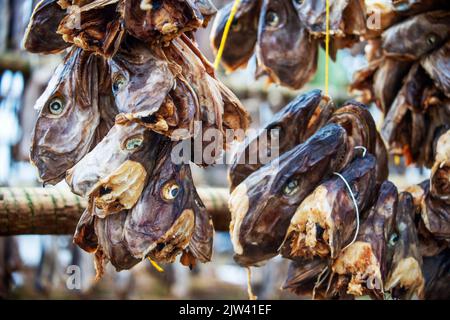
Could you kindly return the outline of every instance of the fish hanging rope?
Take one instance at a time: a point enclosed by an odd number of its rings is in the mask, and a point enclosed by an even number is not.
[[[234,4],[231,10],[230,15],[225,26],[223,34],[219,48],[216,57],[214,64],[214,68],[217,70],[219,66],[223,53],[226,43],[229,32],[236,13],[241,0],[235,0]]]

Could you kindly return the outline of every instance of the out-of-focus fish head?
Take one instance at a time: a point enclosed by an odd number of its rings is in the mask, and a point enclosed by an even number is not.
[[[173,262],[177,255],[187,248],[195,228],[196,218],[194,195],[194,189],[189,164],[174,164],[171,157],[171,150],[172,144],[167,144],[159,155],[155,169],[139,201],[131,211],[125,224],[125,236],[131,253],[137,258],[143,259],[149,256],[154,260],[160,262]]]
[[[382,36],[382,45],[386,55],[409,60],[416,60],[425,54],[441,46],[448,38],[450,34],[450,12],[446,11],[431,11],[411,17],[403,22],[393,26],[385,31]]]
[[[117,107],[121,113],[128,114],[133,118],[139,119],[145,122],[153,122],[157,120],[154,115],[160,108],[168,94],[175,84],[175,80],[165,59],[150,47],[134,39],[128,38],[117,55],[113,57],[110,61],[112,81],[112,90],[116,100]]]
[[[277,161],[270,162],[252,174],[245,180],[232,192],[229,202],[232,219],[230,226],[230,232],[235,254],[235,260],[242,265],[255,265],[278,254],[278,249],[283,240],[291,218],[299,204],[330,171],[335,171],[346,152],[346,134],[343,128],[335,124],[330,124],[320,130],[304,143],[283,154]]]
[[[32,137],[32,143],[30,153],[31,160],[38,169],[40,179],[46,183],[56,184],[64,178],[65,172],[73,166],[88,152],[92,145],[97,127],[100,121],[100,114],[98,106],[98,98],[95,94],[96,90],[96,57],[79,49],[73,49],[66,57],[65,61],[58,67],[47,88],[36,103],[35,108],[40,111]]]
[[[226,69],[232,71],[237,69],[246,65],[248,61],[253,54],[257,38],[258,23],[261,4],[261,0],[243,0],[240,4],[236,13],[227,38],[227,45],[222,56],[222,62]],[[220,46],[222,39],[224,30],[232,10],[233,4],[230,3],[221,9],[215,19],[211,33],[211,47],[217,52]]]
[[[270,0],[265,0],[263,4],[262,11],[259,23],[257,50],[257,56],[259,64],[270,77],[272,81],[295,89],[299,89],[307,83],[315,73],[317,67],[318,51],[318,42],[311,37],[309,33],[299,19],[291,1],[287,0],[278,1]]]
[[[104,139],[76,165],[67,173],[66,180],[74,193],[84,197],[90,197],[98,208],[103,210],[109,214],[132,208],[139,198],[148,178],[152,171],[161,137],[136,124],[115,125]]]

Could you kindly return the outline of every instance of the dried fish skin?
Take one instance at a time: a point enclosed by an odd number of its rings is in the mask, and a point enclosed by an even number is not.
[[[204,18],[201,12],[194,1],[188,1],[166,0],[165,1],[155,0],[150,1],[149,6],[144,8],[140,5],[142,0],[126,0],[124,7],[124,22],[126,30],[133,36],[145,42],[168,42],[183,33],[199,28],[205,23]]]
[[[267,164],[252,174],[237,187],[232,193],[229,200],[229,205],[231,214],[230,233],[235,253],[234,259],[240,264],[245,266],[256,265],[277,255],[286,233],[289,223],[297,207],[322,179],[342,166],[342,157],[347,150],[345,129],[335,124],[329,124],[321,129],[306,141],[280,156],[277,160]]]
[[[350,163],[357,154],[362,153],[357,149],[361,147],[365,148],[368,153],[375,154],[377,132],[375,123],[371,115],[366,106],[355,101],[348,101],[337,110],[333,114],[327,123],[335,123],[341,125],[347,132],[348,151],[343,162],[346,164]]]
[[[393,6],[395,10],[398,14],[409,16],[424,12],[441,9],[445,9],[449,8],[449,3],[445,0],[393,0]]]
[[[102,257],[107,261],[108,261],[115,267],[116,271],[129,270],[141,261],[141,260],[134,258],[128,250],[124,235],[124,225],[129,211],[123,211],[113,215],[110,215],[103,219],[99,218],[95,218],[95,233],[97,234],[99,246],[103,253]]]
[[[124,231],[129,250],[135,258],[143,259],[149,256],[154,260],[160,262],[173,262],[177,255],[187,248],[194,232],[196,220],[195,211],[197,205],[194,201],[194,189],[189,164],[175,165],[171,158],[172,143],[167,143],[159,154],[156,163],[155,168],[141,197],[126,219]]]
[[[424,224],[427,229],[432,235],[438,239],[450,239],[450,205],[446,202],[442,200],[434,198],[429,192],[425,197],[422,203],[421,217]]]
[[[278,130],[278,135],[279,147],[277,151],[279,155],[291,149],[295,146],[303,142],[308,138],[328,120],[331,114],[335,109],[334,103],[319,90],[312,90],[312,91],[299,95],[274,116],[272,121],[265,127],[263,133],[251,140],[246,139],[241,153],[236,154],[229,171],[230,190],[232,191],[244,180],[263,165],[259,158],[256,164],[249,163],[251,155],[261,155],[262,150],[259,148],[268,147],[264,155],[267,155],[271,147],[271,137],[270,130]],[[262,143],[263,135],[267,135],[267,143]]]
[[[318,186],[298,207],[290,222],[290,226],[287,230],[284,244],[281,248],[282,257],[293,259],[307,259],[315,257],[336,259],[343,248],[351,239],[355,232],[356,226],[356,220],[355,205],[345,183],[341,177],[334,176]],[[354,191],[356,202],[361,213],[371,205],[375,183],[375,176],[376,158],[368,154],[362,158],[357,158],[340,173]]]
[[[294,10],[292,2],[287,0],[280,1],[268,0],[264,0],[258,28],[258,39],[256,49],[256,53],[259,67],[267,74],[272,82],[294,89],[298,89],[302,87],[312,78],[316,71],[318,59],[318,40],[311,37],[309,32],[300,20]]]
[[[410,63],[389,58],[385,58],[378,69],[375,73],[373,79],[373,88],[375,101],[379,109],[386,115],[390,108],[395,99],[397,92],[401,89],[402,81],[408,73],[411,67]]]
[[[333,264],[332,271],[343,277],[350,278],[347,287],[347,293],[358,296],[365,294],[369,294],[376,298],[382,298],[384,283],[388,271],[389,251],[388,243],[394,231],[394,223],[396,215],[398,203],[398,193],[397,189],[393,183],[386,181],[381,185],[377,200],[373,207],[371,208],[367,217],[362,224],[356,240],[341,253]]]
[[[175,80],[169,68],[168,63],[161,53],[155,48],[147,46],[143,43],[127,37],[127,41],[122,45],[121,49],[110,61],[112,84],[112,89],[116,102],[119,111],[132,118],[140,119],[149,117],[158,111],[163,103],[166,97],[173,88],[175,84]]]
[[[423,268],[422,268],[425,279],[425,300],[446,300],[450,299],[450,292],[449,288],[450,280],[450,249],[448,249],[438,255],[431,257],[425,257],[423,260]]]
[[[425,284],[422,269],[422,258],[419,252],[419,243],[417,235],[417,231],[413,220],[415,211],[413,198],[410,193],[402,192],[399,196],[399,201],[396,219],[396,233],[399,239],[391,239],[394,251],[390,271],[385,284],[385,290],[389,291],[394,298],[409,299],[423,299],[424,289]]]
[[[445,201],[450,204],[450,130],[448,130],[440,136],[437,142],[435,156],[435,164],[433,165],[430,179],[431,181],[430,187],[430,191],[433,197]]]
[[[418,60],[424,55],[440,47],[450,36],[450,12],[446,11],[431,11],[414,16],[386,30],[382,36],[382,44],[384,51],[387,56],[399,59],[412,60]]]
[[[117,4],[118,0],[99,0],[80,5],[79,9],[69,13],[66,16],[61,22],[58,28],[57,33],[61,35],[65,41],[83,49],[87,51],[92,51],[106,57],[112,57],[117,52],[125,34],[125,30],[123,27],[121,11]]]
[[[57,34],[56,32],[60,23],[67,13],[58,4],[58,0],[41,0],[36,6],[29,22],[23,41],[23,47],[28,51],[32,53],[51,54],[58,53],[71,46],[63,40],[62,36]]]
[[[450,41],[447,41],[442,47],[433,52],[429,55],[421,59],[421,64],[433,81],[437,88],[438,88],[448,97],[450,97],[450,64],[449,60],[450,54]],[[450,19],[450,16],[447,18]]]
[[[302,1],[293,1],[294,7],[298,14],[300,21],[304,22],[310,34],[317,36],[323,36],[326,32],[326,2],[311,0],[306,0]],[[343,18],[345,9],[349,6],[349,0],[330,0],[330,35],[344,36]]]
[[[259,17],[261,6],[261,0],[243,0],[240,3],[227,38],[226,50],[224,50],[221,61],[226,70],[230,72],[246,66],[254,51],[257,40]],[[233,4],[229,3],[220,10],[214,21],[210,38],[211,46],[215,53],[218,51],[222,40],[224,30],[232,10]]]
[[[93,253],[97,250],[99,241],[95,229],[95,218],[92,214],[90,210],[86,209],[83,213],[77,225],[76,230],[73,237],[73,242],[79,246],[80,248],[89,253]]]
[[[223,102],[224,106],[224,113],[222,118],[223,124],[224,129],[230,129],[235,131],[240,130],[246,132],[250,126],[251,118],[249,114],[245,108],[233,92],[221,82],[218,79],[216,82],[219,88]],[[239,137],[234,137],[235,141],[237,138],[239,141]]]
[[[35,104],[35,109],[39,110],[39,115],[32,136],[30,155],[31,161],[38,169],[40,178],[44,183],[55,184],[64,178],[65,172],[79,162],[84,155],[91,149],[100,120],[99,101],[97,83],[98,79],[97,70],[97,58],[89,53],[84,52],[80,49],[74,48],[67,55],[63,63],[58,67],[44,92]]]
[[[137,124],[115,125],[104,139],[76,165],[67,172],[66,181],[74,193],[84,197],[90,197],[94,202],[95,206],[107,214],[116,213],[133,207],[138,200],[149,176],[152,172],[159,145],[164,138],[149,131]]]
[[[316,258],[311,260],[294,261],[290,262],[287,277],[283,285],[282,284],[282,289],[293,293],[299,296],[308,296],[312,295],[313,290],[315,285],[316,285],[317,279],[320,274],[328,265],[328,261],[323,259]]]
[[[379,132],[377,131],[376,135],[375,156],[377,161],[376,170],[376,179],[377,183],[381,185],[382,183],[388,179],[389,172],[388,153],[384,142]]]

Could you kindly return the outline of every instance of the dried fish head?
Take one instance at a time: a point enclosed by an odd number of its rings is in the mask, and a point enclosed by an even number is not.
[[[314,90],[298,96],[274,116],[272,121],[266,126],[264,131],[252,140],[246,139],[241,150],[235,157],[229,173],[229,179],[231,183],[230,191],[232,191],[246,178],[262,166],[261,156],[269,156],[269,150],[274,151],[280,155],[297,145],[303,142],[325,122],[329,119],[330,115],[335,109],[334,104],[329,97],[325,96],[320,90]],[[272,136],[271,130],[278,130],[272,132],[278,135],[277,140],[279,144],[278,149],[274,150],[275,146],[271,144]],[[256,161],[249,161],[257,156]]]
[[[133,119],[137,119],[145,122],[155,120],[152,116],[158,111],[169,93],[174,87],[175,81],[166,60],[158,49],[148,46],[143,43],[127,37],[127,41],[122,46],[120,51],[110,60],[112,83],[112,90],[115,97],[117,106],[120,112]]]
[[[224,67],[229,71],[233,71],[241,67],[245,67],[253,54],[257,39],[258,25],[261,4],[260,0],[245,0],[240,2],[239,6],[228,34],[226,49],[223,53],[221,61]],[[229,19],[233,5],[233,3],[229,3],[221,9],[215,19],[211,32],[211,48],[217,53],[221,43],[225,27]]]
[[[413,199],[410,193],[403,192],[399,196],[399,201],[396,219],[396,236],[390,239],[390,244],[393,248],[394,252],[389,274],[386,281],[385,289],[390,292],[394,298],[410,299],[414,298],[419,299],[423,298],[424,290],[424,279],[422,271],[422,258],[419,252],[419,245],[416,228],[413,221],[415,209]]]
[[[173,262],[177,255],[187,248],[195,229],[197,205],[195,201],[195,192],[189,165],[185,164],[177,165],[172,161],[171,152],[173,144],[168,143],[159,154],[154,171],[139,201],[131,211],[125,223],[125,236],[130,252],[137,258],[143,259],[149,256],[154,260],[160,262]]]
[[[435,163],[432,169],[431,176],[431,189],[430,191],[434,197],[445,201],[450,204],[450,129],[443,134],[439,138],[437,142],[435,156]]]
[[[340,167],[343,156],[347,151],[346,146],[346,134],[343,128],[335,124],[329,124],[320,130],[305,142],[297,146],[261,168],[252,174],[245,180],[232,192],[229,203],[232,218],[230,226],[230,233],[235,253],[235,260],[239,263],[246,266],[258,264],[277,255],[295,209],[323,178]]]
[[[386,30],[382,36],[382,45],[386,55],[391,57],[409,60],[417,60],[427,53],[439,48],[450,36],[450,12],[446,11],[431,11],[414,16]]]
[[[39,110],[39,116],[34,129],[31,148],[31,160],[39,170],[40,179],[46,183],[55,184],[62,180],[66,171],[76,164],[91,148],[100,120],[98,93],[97,58],[89,53],[84,52],[80,49],[74,48],[69,52],[64,61],[57,69],[45,91],[35,104],[35,108]]]
[[[102,210],[107,214],[113,213],[132,208],[138,200],[149,176],[152,172],[158,150],[162,137],[146,130],[137,124],[115,125],[104,139],[75,166],[67,172],[66,180],[73,192],[81,196],[93,199],[95,206]]]
[[[375,184],[375,172],[376,160],[372,155],[368,154],[364,157],[356,159],[341,172],[341,176],[335,176],[330,178],[316,188],[296,209],[286,233],[284,244],[281,248],[282,256],[292,259],[318,257],[335,259],[339,255],[342,248],[349,243],[355,232],[357,221],[355,205],[344,180],[348,183],[354,193],[359,212],[363,212],[371,203]]]
[[[271,81],[294,89],[298,89],[304,86],[312,77],[315,73],[317,67],[318,51],[318,41],[312,38],[306,28],[301,22],[294,10],[292,2],[288,0],[277,1],[271,0],[265,0],[262,7],[262,11],[259,23],[257,47],[257,57],[259,66],[268,74]]]
[[[59,5],[57,0],[41,0],[36,6],[30,20],[23,41],[23,46],[28,52],[37,53],[51,54],[60,52],[70,46],[70,44],[65,42],[61,35],[57,34],[57,30],[60,23],[63,19],[66,13]]]

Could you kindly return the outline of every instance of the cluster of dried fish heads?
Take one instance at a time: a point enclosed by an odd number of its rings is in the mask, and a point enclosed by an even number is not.
[[[191,155],[179,165],[172,161],[172,150],[182,143],[200,137],[207,129],[214,129],[225,135],[225,129],[246,130],[251,119],[235,95],[216,78],[213,68],[197,47],[192,31],[206,26],[216,10],[210,1],[147,1],[125,0],[59,1],[43,0],[36,5],[24,41],[25,48],[31,52],[45,54],[65,52],[65,59],[56,70],[47,88],[35,105],[39,115],[32,137],[31,159],[37,168],[43,184],[56,184],[65,178],[72,191],[89,200],[89,205],[79,222],[74,240],[82,248],[95,254],[98,274],[102,273],[105,262],[110,261],[118,270],[129,269],[146,257],[161,263],[171,263],[182,253],[181,263],[192,268],[198,261],[207,262],[211,259],[213,231],[211,220],[193,184],[189,162]],[[212,164],[229,146],[216,140],[211,160],[200,159],[196,164],[203,166]],[[203,154],[205,144],[197,152]]]

